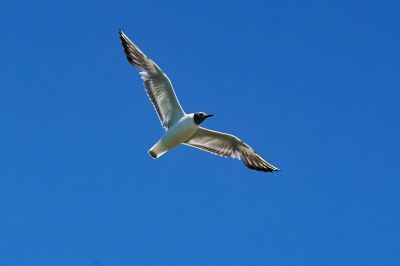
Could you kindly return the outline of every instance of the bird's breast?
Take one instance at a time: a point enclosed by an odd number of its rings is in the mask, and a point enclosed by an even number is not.
[[[161,140],[164,146],[169,149],[178,145],[184,142],[193,136],[193,135],[199,127],[199,126],[194,123],[192,119],[187,119],[183,118],[167,130]]]

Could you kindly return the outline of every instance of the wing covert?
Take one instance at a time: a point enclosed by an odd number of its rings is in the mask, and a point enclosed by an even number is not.
[[[122,44],[127,58],[130,63],[141,71],[140,74],[144,84],[147,93],[157,113],[163,127],[167,129],[182,117],[185,115],[185,114],[175,94],[172,84],[166,74],[158,67],[156,63],[146,56],[120,29],[119,33]]]
[[[243,161],[243,162],[248,168],[260,171],[269,172],[278,171],[279,169],[270,163],[265,160],[252,149],[252,148],[235,136],[228,134],[211,130],[204,128],[200,127],[192,137],[183,144],[200,149],[211,153],[219,156],[235,158]]]

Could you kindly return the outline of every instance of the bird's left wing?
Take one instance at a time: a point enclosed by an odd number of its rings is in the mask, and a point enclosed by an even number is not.
[[[221,156],[226,157],[230,157],[238,159],[243,161],[243,162],[248,168],[260,171],[269,172],[278,171],[279,169],[270,163],[265,160],[259,155],[249,146],[238,138],[232,135],[219,132],[200,127],[192,137],[183,144],[193,147]]]
[[[124,50],[128,60],[131,64],[141,70],[140,74],[142,79],[143,78],[146,91],[155,108],[163,127],[167,129],[185,115],[185,114],[177,98],[171,83],[169,79],[165,73],[149,58],[120,30],[119,33]]]

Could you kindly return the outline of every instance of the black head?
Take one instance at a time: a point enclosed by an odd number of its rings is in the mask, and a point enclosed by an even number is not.
[[[207,114],[203,112],[196,112],[198,113],[194,113],[194,120],[195,124],[199,125],[206,119],[213,116],[212,114]]]

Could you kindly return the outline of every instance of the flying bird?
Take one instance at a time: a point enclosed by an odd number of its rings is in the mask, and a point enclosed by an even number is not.
[[[165,73],[148,57],[119,29],[119,34],[127,59],[132,65],[140,70],[140,75],[144,83],[145,89],[155,109],[163,127],[166,131],[161,138],[148,152],[153,158],[157,158],[178,145],[182,144],[203,150],[219,156],[236,158],[243,161],[248,168],[260,171],[269,172],[279,171],[279,169],[264,159],[259,155],[248,145],[235,136],[201,127],[200,124],[213,115],[200,112],[186,114],[183,109],[175,93],[171,82]]]

